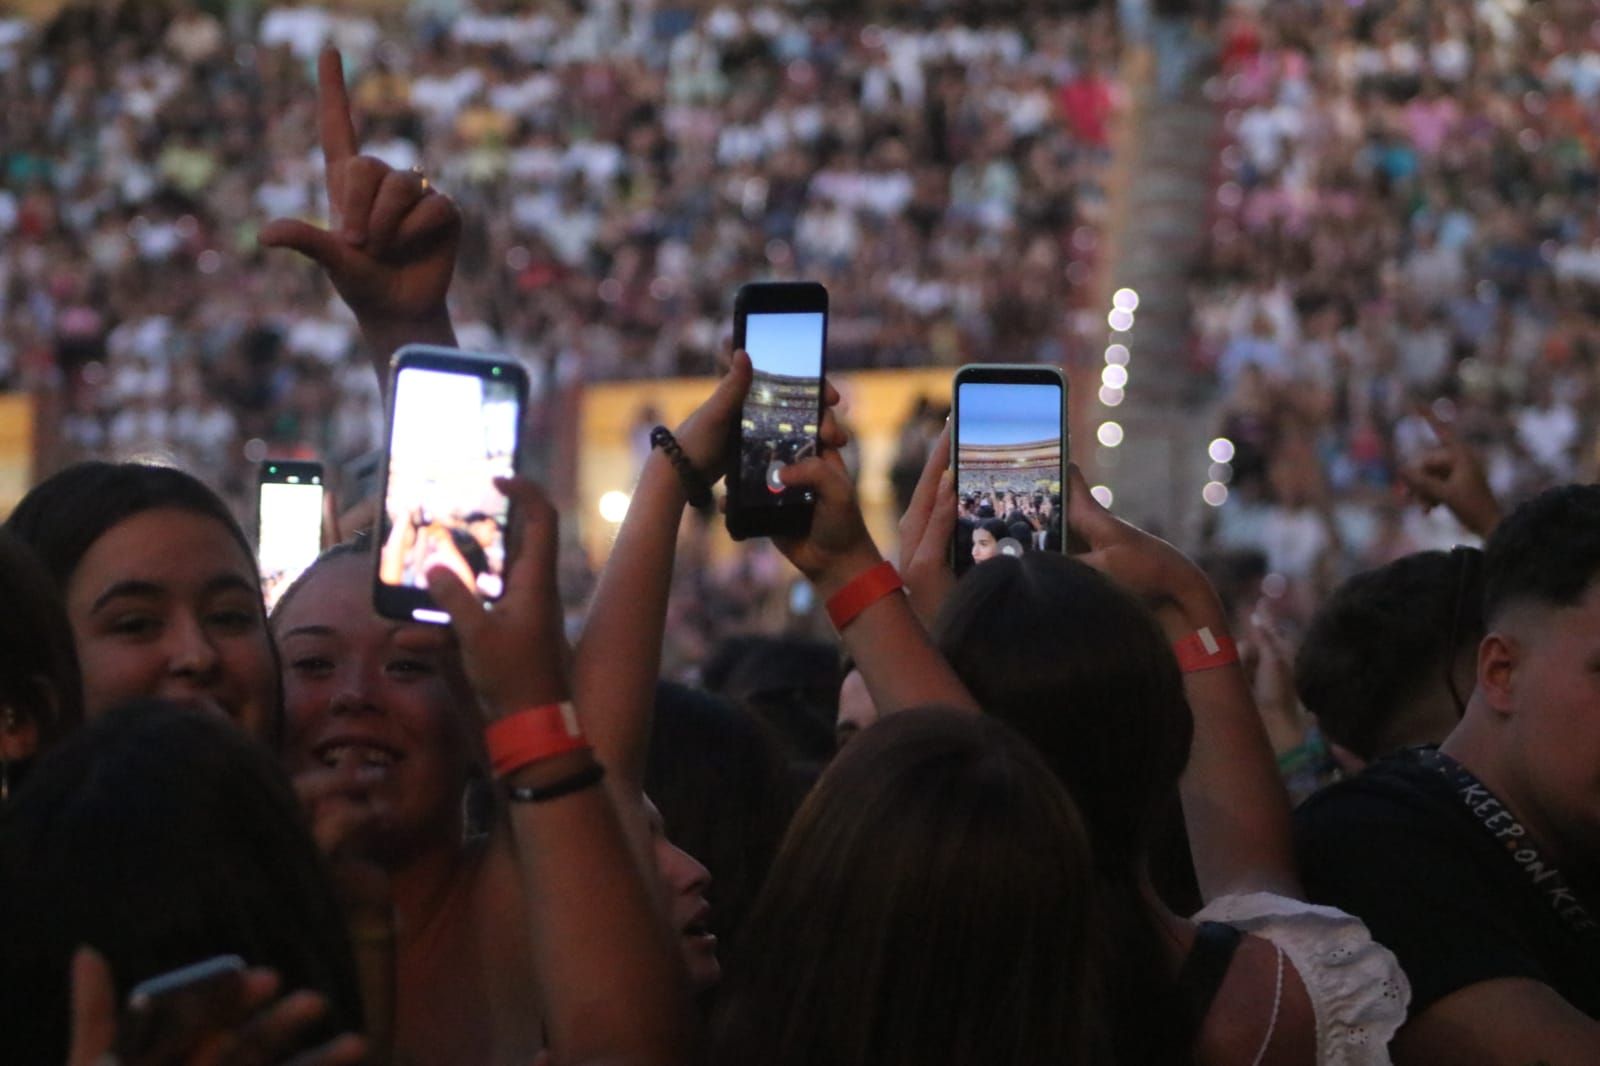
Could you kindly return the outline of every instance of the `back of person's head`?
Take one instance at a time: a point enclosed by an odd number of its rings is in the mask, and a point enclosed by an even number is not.
[[[198,479],[176,468],[148,463],[88,461],[70,466],[49,477],[26,494],[6,522],[6,527],[35,550],[55,584],[62,589],[94,543],[113,527],[141,512],[164,508],[188,511],[215,519],[231,533],[253,565],[254,556],[247,539],[226,504]]]
[[[1547,491],[1519,506],[1497,526],[1485,547],[1483,621],[1492,630],[1508,612],[1524,606],[1573,607],[1581,602],[1600,573],[1600,485],[1567,485]]]
[[[113,710],[79,731],[46,757],[0,821],[0,1057],[9,1062],[62,1062],[67,1048],[69,961],[77,946],[90,945],[107,958],[121,999],[141,980],[218,955],[230,953],[279,972],[284,990],[309,989],[328,999],[324,1034],[361,1029],[361,1005],[353,960],[337,900],[290,784],[268,752],[221,718],[155,700]]]
[[[675,844],[701,861],[711,873],[709,926],[716,937],[725,972],[738,965],[738,945],[744,921],[776,854],[801,792],[789,769],[785,755],[762,723],[721,697],[674,683],[658,683],[644,788],[661,811],[667,835]]]
[[[985,712],[999,718],[1032,743],[1070,793],[1086,824],[1102,889],[1102,927],[1118,950],[1106,962],[1107,1013],[1118,1063],[1172,1066],[1192,1056],[1183,1022],[1151,1024],[1151,1019],[1179,1019],[1184,1011],[1171,976],[1170,952],[1161,919],[1143,895],[1152,847],[1162,839],[1176,804],[1177,784],[1188,758],[1194,727],[1176,660],[1154,616],[1142,603],[1094,569],[1071,557],[1032,551],[1019,558],[1000,557],[973,569],[956,585],[934,626],[936,643]],[[1164,868],[1163,894],[1170,898],[1184,879],[1174,870]]]
[[[730,639],[716,650],[702,675],[706,688],[753,713],[765,723],[792,762],[814,768],[830,759],[835,746],[834,735],[840,674],[837,648],[833,644],[793,637],[743,636]]]
[[[0,602],[6,605],[0,613],[0,765],[0,799],[20,785],[19,761],[43,752],[83,722],[81,681],[72,633],[57,591],[52,587],[33,552],[19,539],[0,527]]]
[[[1143,605],[1088,565],[1060,555],[1029,553],[1019,558],[997,558],[974,570],[957,585],[935,624],[935,637],[941,649],[983,709],[1005,721],[1035,745],[1072,794],[1089,827],[1098,867],[1117,876],[1138,876],[1149,838],[1187,762],[1193,726],[1176,661],[1155,619]]]
[[[1455,701],[1470,696],[1477,646],[1484,632],[1482,552],[1464,547],[1453,550],[1419,552],[1350,578],[1328,598],[1314,616],[1297,653],[1294,666],[1296,691],[1329,739],[1368,761],[1410,745],[1441,742],[1461,716]]]
[[[796,816],[746,929],[745,966],[733,976],[715,1028],[713,1061],[722,1064],[885,1066],[984,1063],[988,1066],[1097,1062],[1094,916],[1096,892],[1085,831],[1067,793],[1030,747],[994,718],[956,711],[918,710],[896,714],[860,734],[831,765]]]

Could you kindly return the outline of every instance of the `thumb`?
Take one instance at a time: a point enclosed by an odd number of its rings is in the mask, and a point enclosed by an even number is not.
[[[258,241],[262,247],[290,249],[306,256],[325,268],[332,269],[350,254],[348,245],[329,231],[301,220],[284,218],[271,221],[259,232]]]
[[[462,581],[459,576],[445,566],[439,565],[431,568],[426,575],[428,590],[437,605],[449,615],[465,650],[470,647],[474,636],[484,619],[484,610],[476,596]]]
[[[743,351],[737,351],[733,355],[728,372],[721,380],[707,404],[708,408],[720,420],[731,419],[743,404],[753,380],[753,367],[748,354]]]
[[[116,998],[111,972],[104,958],[92,948],[81,945],[74,954],[71,965],[71,1002],[72,1030],[68,1066],[89,1066],[104,1061],[110,1054],[116,1038]]]
[[[957,511],[953,472],[947,468],[942,474],[936,488],[926,525],[922,531],[921,541],[915,548],[912,561],[918,565],[948,565],[950,546],[957,524]]]
[[[328,489],[323,494],[322,539],[321,546],[324,551],[340,542],[338,515],[338,496],[334,490]]]
[[[840,463],[830,461],[827,456],[814,456],[784,468],[780,473],[780,478],[786,487],[809,489],[815,492],[820,501],[842,502],[848,498],[850,490],[849,476]]]
[[[1089,487],[1079,468],[1075,463],[1068,466],[1067,522],[1070,529],[1078,534],[1093,547],[1115,538],[1121,523],[1093,497]]]

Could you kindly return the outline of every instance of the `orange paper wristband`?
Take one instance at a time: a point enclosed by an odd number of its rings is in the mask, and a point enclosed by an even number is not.
[[[589,746],[570,702],[545,705],[520,711],[489,724],[484,735],[492,771],[496,777],[503,777],[533,763]]]
[[[904,583],[893,565],[886,560],[859,574],[826,602],[826,610],[835,628],[841,631],[866,609],[884,597],[904,588]]]
[[[1239,662],[1237,644],[1227,635],[1217,636],[1208,627],[1204,627],[1174,643],[1173,648],[1182,672],[1186,674],[1209,670]]]

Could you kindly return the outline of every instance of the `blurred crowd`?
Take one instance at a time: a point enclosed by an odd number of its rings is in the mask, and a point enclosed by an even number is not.
[[[1441,444],[1433,422],[1479,449],[1494,494],[1513,503],[1553,484],[1596,477],[1595,391],[1600,370],[1600,215],[1600,29],[1590,2],[1455,1],[1237,4],[1220,25],[1218,94],[1226,128],[1207,260],[1195,290],[1198,355],[1221,383],[1223,445],[1213,447],[1231,494],[1215,518],[1219,546],[1264,548],[1263,568],[1304,589],[1303,608],[1345,573],[1460,539],[1462,530],[1441,514],[1405,507],[1404,477]]]
[[[255,233],[274,216],[318,217],[326,210],[310,85],[320,46],[342,47],[366,151],[403,170],[417,165],[460,203],[468,223],[451,300],[463,347],[514,352],[548,388],[585,380],[709,373],[725,337],[731,295],[742,281],[768,277],[818,277],[835,293],[829,348],[834,367],[958,364],[973,359],[1062,360],[1075,340],[1067,312],[1090,273],[1116,86],[1099,64],[1115,50],[1105,16],[989,20],[949,15],[949,5],[892,5],[873,21],[852,9],[785,3],[749,8],[684,0],[635,0],[575,5],[418,1],[373,14],[374,5],[232,8],[221,18],[189,0],[69,4],[48,24],[0,18],[0,365],[0,386],[39,390],[60,406],[59,446],[46,468],[80,457],[163,454],[198,472],[244,510],[250,457],[312,453],[335,465],[376,446],[382,409],[357,347],[356,325],[316,274],[287,257],[261,256]]]

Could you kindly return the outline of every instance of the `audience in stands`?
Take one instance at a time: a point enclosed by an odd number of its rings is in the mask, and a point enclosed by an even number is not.
[[[463,347],[513,352],[549,393],[586,381],[713,372],[736,285],[756,277],[818,277],[835,293],[830,358],[835,367],[955,364],[995,354],[1056,360],[1089,344],[1060,314],[1085,299],[1105,171],[1106,124],[1118,93],[1103,61],[1115,36],[1102,16],[1039,12],[1025,31],[1005,18],[926,17],[914,11],[800,13],[783,4],[751,9],[687,0],[516,9],[496,2],[276,7],[221,19],[192,0],[101,4],[69,3],[51,23],[0,20],[0,73],[8,102],[0,145],[0,385],[44,390],[58,407],[62,460],[159,454],[183,463],[241,506],[251,472],[244,453],[309,451],[337,465],[377,445],[383,409],[358,353],[358,328],[313,274],[258,251],[258,232],[274,217],[316,217],[324,205],[315,116],[306,88],[323,45],[342,47],[366,150],[403,172],[417,165],[468,208],[452,302]]]
[[[1349,574],[1425,549],[1449,549],[1464,531],[1454,522],[1397,506],[1393,486],[1441,441],[1440,423],[1481,452],[1492,494],[1513,504],[1548,486],[1597,475],[1594,385],[1600,340],[1595,324],[1600,275],[1593,270],[1600,173],[1593,131],[1600,107],[1600,49],[1589,4],[1484,2],[1321,4],[1234,4],[1223,24],[1216,92],[1226,131],[1208,257],[1194,290],[1199,363],[1216,369],[1226,401],[1222,433],[1235,444],[1229,499],[1216,515],[1215,541],[1229,547],[1267,540],[1271,568],[1292,586],[1284,599],[1291,623],[1306,624],[1313,604]]]
[[[1588,110],[1600,94],[1600,45],[1579,3],[1238,5],[1222,24],[1220,85],[1234,116],[1210,273],[1200,289],[1202,346],[1226,387],[1233,495],[1219,513],[1207,568],[1102,507],[1073,466],[1058,497],[997,487],[958,498],[936,414],[915,409],[901,443],[899,568],[887,563],[863,516],[837,390],[825,385],[815,450],[778,476],[816,499],[811,525],[707,575],[707,513],[688,504],[719,479],[755,371],[738,351],[699,407],[647,454],[609,559],[570,615],[557,509],[530,480],[498,480],[513,510],[505,596],[488,608],[444,566],[426,576],[449,625],[394,624],[374,611],[372,536],[356,513],[328,522],[329,549],[266,616],[250,545],[224,499],[238,485],[239,435],[356,455],[380,406],[388,352],[411,341],[515,349],[554,396],[580,378],[711,368],[726,295],[760,265],[834,284],[844,363],[956,362],[991,342],[1055,358],[1073,339],[1060,322],[1111,105],[1098,16],[1040,17],[1026,36],[1004,19],[884,18],[622,2],[540,11],[419,0],[403,18],[304,6],[218,19],[179,1],[69,5],[45,27],[0,20],[1,128],[0,334],[18,381],[51,396],[82,454],[179,449],[202,476],[141,462],[78,461],[34,486],[0,532],[0,585],[12,593],[0,698],[0,1059],[56,1066],[393,1061],[618,1066],[1037,1063],[1337,1066],[1600,1061],[1599,488],[1586,484],[1596,192]],[[833,622],[836,642],[807,641],[772,620],[770,589],[791,585]],[[1202,51],[1171,4],[1152,4],[1148,35],[1186,66]],[[1314,788],[1322,734],[1344,776],[1291,812],[1289,790]],[[703,665],[704,690],[661,683],[682,658]],[[1470,532],[1487,546],[1418,551]]]

